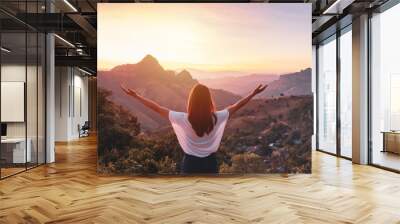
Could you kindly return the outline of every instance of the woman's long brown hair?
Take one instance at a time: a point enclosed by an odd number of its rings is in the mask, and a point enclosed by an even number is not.
[[[209,134],[213,129],[217,121],[217,118],[215,114],[215,106],[209,89],[205,86],[200,84],[196,84],[192,89],[189,96],[187,108],[188,115],[188,119],[197,135],[200,137],[204,137],[204,134]]]

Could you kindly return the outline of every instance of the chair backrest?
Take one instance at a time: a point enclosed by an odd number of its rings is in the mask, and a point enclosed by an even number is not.
[[[90,128],[90,124],[89,121],[85,121],[84,126],[83,124],[82,128]]]

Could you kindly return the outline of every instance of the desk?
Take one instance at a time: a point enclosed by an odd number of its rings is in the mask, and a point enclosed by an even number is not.
[[[5,159],[6,163],[20,163],[31,162],[31,143],[32,145],[31,139],[28,138],[26,142],[25,142],[25,138],[4,138],[6,139],[1,139],[2,151],[2,159]],[[27,141],[27,144],[26,151],[25,152],[25,147]]]
[[[400,154],[400,132],[398,131],[386,131],[381,133],[383,133],[383,151],[381,152],[390,152],[398,154]]]

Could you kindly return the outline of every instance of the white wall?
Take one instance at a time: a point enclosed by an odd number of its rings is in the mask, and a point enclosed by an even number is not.
[[[74,108],[71,110],[73,111],[72,115],[71,125],[72,129],[71,131],[71,135],[75,138],[79,137],[78,128],[77,129],[78,124],[83,125],[85,121],[88,121],[88,79],[86,76],[84,77],[80,75],[81,73],[78,75],[74,74],[74,93],[73,91],[74,97],[73,95],[74,101]]]
[[[78,125],[83,125],[85,121],[88,121],[88,78],[81,72],[78,69],[70,67],[56,67],[56,76],[55,107],[55,141],[69,141],[79,138]]]
[[[8,64],[10,65],[1,65],[1,81],[6,81],[4,82],[11,81],[26,82],[25,78],[26,74],[26,70],[25,64],[21,65],[13,64],[15,65]],[[25,137],[25,122],[12,122],[7,124],[7,137]],[[36,89],[28,88],[27,97],[36,97]],[[36,73],[36,67],[28,66],[27,69],[28,74]],[[28,121],[36,120],[36,114],[28,113]],[[34,101],[31,99],[27,99],[28,103]],[[36,82],[32,83],[30,79],[30,84],[36,85]],[[7,108],[0,108],[3,110],[7,110]],[[29,90],[33,90],[35,92],[30,92]],[[32,126],[34,125],[28,125],[28,128]],[[35,117],[30,117],[31,114]],[[36,106],[36,104],[29,106]]]
[[[2,65],[1,68],[1,81],[18,81],[25,82],[25,73],[26,75],[25,69],[25,65]],[[23,122],[17,122],[13,123],[7,123],[7,137],[25,137],[25,123]],[[1,110],[6,110],[6,108],[1,108]]]
[[[56,67],[55,70],[55,128],[55,141],[67,141],[68,139],[69,126],[68,122],[69,112],[68,110],[69,106],[69,96],[68,96],[70,80],[69,73],[69,68],[65,67]]]

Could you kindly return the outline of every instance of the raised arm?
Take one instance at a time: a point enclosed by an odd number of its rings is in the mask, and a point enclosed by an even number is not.
[[[230,116],[235,112],[245,105],[256,95],[260,93],[265,90],[268,85],[262,85],[260,84],[253,92],[240,100],[234,104],[227,107]]]
[[[140,101],[142,104],[151,109],[159,114],[163,117],[167,119],[168,119],[169,110],[166,108],[162,106],[161,106],[155,102],[142,96],[141,96],[135,91],[126,87],[121,84],[120,86],[123,91],[128,95]]]

